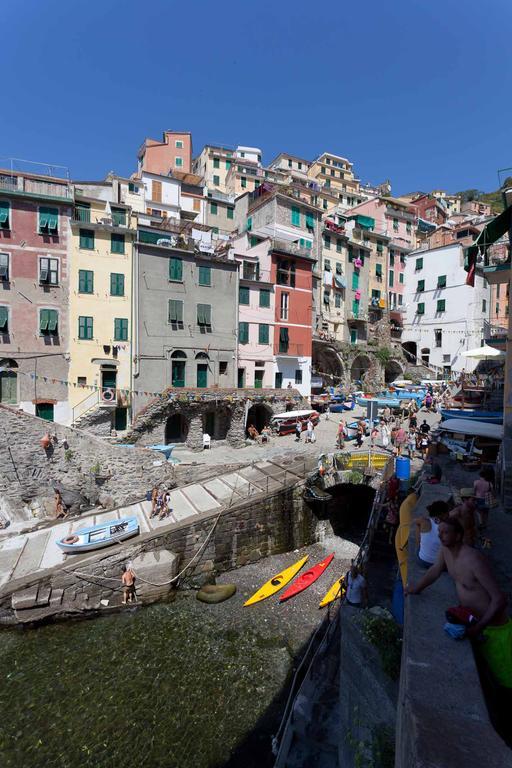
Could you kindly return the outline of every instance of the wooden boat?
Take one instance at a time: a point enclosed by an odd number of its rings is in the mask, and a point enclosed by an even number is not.
[[[293,564],[276,575],[267,582],[244,603],[244,606],[252,605],[265,599],[273,595],[290,582],[307,561],[309,556],[307,554],[305,557]]]
[[[465,409],[460,408],[456,409],[440,409],[440,412],[442,420],[451,419],[470,419],[474,421],[482,422],[492,424],[503,424],[503,411],[482,411],[474,409]]]
[[[314,410],[290,411],[274,415],[271,420],[270,425],[273,430],[279,435],[294,434],[297,420],[301,423],[301,431],[306,430],[308,421],[310,418],[314,426],[318,425],[319,417],[319,413]]]
[[[327,592],[319,604],[319,607],[322,608],[326,606],[335,600],[344,596],[346,592],[345,579],[344,575],[336,580]]]
[[[66,553],[77,553],[99,549],[118,543],[138,534],[139,532],[139,524],[136,516],[119,519],[117,519],[78,530],[57,541],[57,545]]]
[[[295,596],[306,589],[318,579],[326,569],[332,561],[334,557],[334,553],[331,553],[330,555],[297,578],[283,594],[279,599],[281,603]]]
[[[357,398],[356,403],[361,406],[365,407],[372,402],[376,402],[378,408],[383,408],[388,407],[392,409],[400,407],[400,401],[398,398],[386,397],[382,397],[367,397]]]
[[[476,421],[473,419],[453,418],[442,422],[438,425],[440,430],[458,434],[467,435],[471,437],[477,437],[486,438],[497,441],[503,440],[503,425],[497,424],[493,424]]]
[[[482,403],[484,398],[485,390],[481,388],[465,388],[458,392],[453,395],[453,399],[457,402],[467,403],[474,405],[478,405]]]

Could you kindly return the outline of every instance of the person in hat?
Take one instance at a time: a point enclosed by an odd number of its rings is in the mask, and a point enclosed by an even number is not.
[[[473,488],[462,488],[460,491],[460,503],[451,510],[450,517],[458,520],[464,529],[463,543],[473,547],[476,545],[477,538],[476,502]]]

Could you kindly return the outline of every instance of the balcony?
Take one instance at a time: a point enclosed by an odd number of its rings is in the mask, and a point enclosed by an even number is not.
[[[286,345],[280,344],[278,353],[276,351],[276,357],[303,357],[306,353],[306,347],[301,344],[291,343],[291,342]],[[311,349],[309,349],[309,355],[311,355]]]
[[[272,239],[272,249],[283,253],[308,259],[316,262],[316,259],[313,254],[313,248],[306,248],[299,243],[292,241],[285,241],[276,239]]]
[[[73,196],[71,185],[66,182],[49,181],[35,178],[18,173],[0,172],[0,191],[10,194],[35,197],[39,198],[44,197],[54,199],[58,199],[71,200]]]
[[[78,206],[74,208],[72,216],[72,223],[86,224],[94,228],[99,227],[107,227],[124,229],[128,229],[127,216],[126,210],[112,212],[111,216],[106,215],[102,217],[101,212]]]
[[[486,344],[500,350],[505,351],[508,332],[508,326],[509,320],[508,316],[496,318],[490,321],[484,321],[484,339]]]
[[[349,310],[347,313],[347,320],[354,322],[367,322],[368,318],[368,314],[366,312],[362,311],[355,313]]]

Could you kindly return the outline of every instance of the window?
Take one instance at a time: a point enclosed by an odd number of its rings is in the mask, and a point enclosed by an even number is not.
[[[249,322],[239,322],[239,344],[247,344],[249,341]]]
[[[180,300],[170,299],[168,303],[168,321],[171,325],[174,330],[183,329],[183,301]]]
[[[404,276],[403,272],[399,274],[399,283],[402,284],[404,283]]]
[[[436,329],[434,330],[435,340],[435,347],[439,348],[442,347],[442,329]]]
[[[242,176],[241,179],[241,187],[245,189],[247,186],[247,178]]]
[[[220,162],[219,158],[214,158],[213,161],[213,166],[216,170],[217,169],[220,167]]]
[[[418,280],[417,287],[417,292],[423,292],[425,289],[425,280]]]
[[[259,306],[265,308],[269,308],[270,306],[270,290],[264,289],[260,289],[259,294]]]
[[[233,219],[234,217],[234,209],[230,207],[227,207],[227,218],[229,219]]]
[[[250,301],[250,297],[249,288],[240,286],[239,289],[239,304],[244,305],[249,305]]]
[[[284,320],[288,320],[289,298],[289,294],[282,291],[280,302],[280,319]]]
[[[79,284],[78,289],[79,293],[93,294],[94,290],[94,275],[93,271],[87,270],[79,270]]]
[[[183,278],[183,264],[182,259],[175,257],[171,257],[169,261],[169,280],[175,282],[182,282]]]
[[[405,255],[401,254],[400,257],[400,263],[403,265],[405,265]]]
[[[394,266],[394,261],[395,261],[394,257],[394,253],[390,251],[389,257],[390,261],[390,266]]]
[[[85,229],[79,229],[79,246],[81,249],[92,250],[95,248],[94,231]]]
[[[335,292],[334,296],[335,298],[335,308],[341,308],[342,300],[341,294],[339,292]]]
[[[328,208],[328,203],[327,199],[324,198],[322,202],[322,206],[324,210],[327,210]]]
[[[305,216],[306,220],[306,229],[309,231],[314,231],[314,218],[313,214],[307,212]]]
[[[437,301],[436,310],[438,312],[444,312],[446,303],[444,299],[442,299]]]
[[[252,262],[244,261],[242,270],[243,280],[249,280],[258,281],[260,276],[259,262]]]
[[[417,306],[417,314],[419,315],[423,315],[425,311],[425,304],[423,303],[419,303]]]
[[[275,388],[278,389],[282,388],[283,377],[283,373],[281,372],[276,372],[275,375]]]
[[[125,237],[123,234],[111,233],[111,253],[124,254],[125,252]]]
[[[82,376],[78,376],[77,379],[77,385],[80,386],[86,386],[87,384],[87,377]]]
[[[422,269],[423,267],[423,258],[417,258],[415,262],[415,271],[418,271]]]
[[[53,285],[58,285],[58,270],[59,264],[58,259],[44,257],[39,258],[39,280],[40,284]]]
[[[111,213],[113,226],[123,227],[126,226],[126,210],[119,208],[111,208]]]
[[[215,186],[219,186],[220,182],[220,177],[217,175],[213,175],[213,185]]]
[[[382,242],[378,241],[376,245],[376,248],[377,252],[383,252],[383,249],[384,247]]]
[[[400,307],[403,303],[403,296],[402,294],[398,294],[398,304]]]
[[[437,283],[437,288],[445,288],[446,286],[446,275],[441,275],[443,276],[438,276]]]
[[[487,303],[486,299],[483,299],[482,302],[482,312],[485,313],[487,309]]]
[[[359,288],[359,276],[358,272],[354,271],[352,275],[352,290],[358,290]]]
[[[207,304],[197,304],[197,323],[202,333],[211,332],[212,328],[211,311],[211,305]]]
[[[125,275],[121,273],[110,273],[110,296],[125,296]]]
[[[331,244],[331,239],[330,235],[324,234],[323,237],[323,244],[325,249],[330,250]]]
[[[230,170],[231,166],[231,160],[227,159],[225,162],[225,166],[226,170]]]
[[[295,384],[302,384],[302,370],[298,369],[296,369],[295,372]]]
[[[279,353],[287,353],[289,348],[289,341],[288,328],[281,327],[279,331]]]
[[[372,299],[380,299],[381,295],[381,291],[376,289],[372,289],[372,295],[371,293]]]
[[[375,273],[378,278],[382,278],[382,264],[378,263],[376,264]]]
[[[252,229],[252,217],[248,217],[247,222],[246,229],[247,231],[251,231]]]
[[[58,209],[55,208],[39,207],[39,225],[38,230],[40,234],[48,234],[55,235],[58,231]]]
[[[220,361],[219,364],[219,375],[227,375],[228,369],[228,365],[227,361]]]
[[[8,315],[8,306],[0,306],[0,334],[9,334]]]
[[[341,263],[337,262],[335,266],[335,270],[337,275],[341,275],[343,274],[342,265]]]
[[[412,228],[412,226],[410,222],[407,222],[406,224],[406,228],[407,234],[411,234]]]
[[[336,243],[336,249],[337,253],[342,253],[342,247],[343,243],[341,239],[337,238]]]
[[[352,314],[356,319],[359,315],[359,301],[354,299],[352,303]]]
[[[288,285],[291,287],[295,287],[295,263],[287,260],[279,260],[277,263],[277,284],[282,285]]]
[[[325,259],[324,262],[324,270],[327,271],[331,271],[331,263],[329,259]]]
[[[329,305],[330,301],[330,291],[331,290],[327,289],[325,290],[324,291],[323,298],[323,302],[325,305]]]
[[[393,229],[396,233],[399,229],[399,223],[398,219],[394,218],[393,219]]]
[[[10,204],[8,201],[0,200],[0,229],[8,230],[11,228],[10,223]]]
[[[9,254],[5,253],[0,253],[0,281],[9,282]]]
[[[211,286],[211,266],[199,266],[199,273],[198,284],[201,286]]]
[[[114,341],[128,341],[128,319],[120,318],[114,318]]]
[[[176,157],[175,160],[175,166],[178,168],[183,166],[183,158],[179,157]]]
[[[258,343],[261,344],[265,344],[265,345],[269,344],[269,328],[268,324],[259,324],[258,337]]]
[[[128,187],[129,192],[134,194],[138,194],[139,193],[139,189],[138,185],[132,182],[129,182]]]
[[[389,270],[388,277],[388,281],[389,287],[393,287],[394,283],[394,272],[393,270]]]
[[[300,210],[297,206],[292,206],[291,211],[291,224],[295,226],[300,226]]]
[[[210,213],[213,215],[217,215],[218,209],[218,204],[214,202],[211,202],[210,205]]]
[[[181,140],[175,140],[175,147],[180,149],[183,148],[183,141]]]
[[[50,309],[41,309],[39,315],[39,328],[42,335],[58,335],[58,311]]]
[[[79,325],[78,338],[84,340],[89,340],[93,339],[93,318],[86,316],[79,316]]]

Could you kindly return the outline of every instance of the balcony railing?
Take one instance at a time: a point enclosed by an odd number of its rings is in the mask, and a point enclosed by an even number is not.
[[[508,333],[508,316],[496,318],[490,321],[484,321],[484,338],[491,341],[506,340]]]
[[[308,249],[296,242],[277,240],[279,239],[272,239],[272,248],[291,255],[299,256],[315,260],[314,251],[313,247]]]
[[[64,183],[60,183],[30,178],[19,174],[0,174],[0,190],[13,194],[19,194],[32,195],[38,197],[45,197],[71,199],[72,195],[71,185]]]

